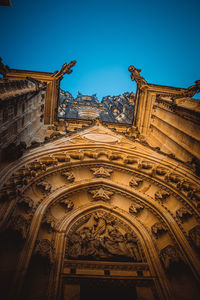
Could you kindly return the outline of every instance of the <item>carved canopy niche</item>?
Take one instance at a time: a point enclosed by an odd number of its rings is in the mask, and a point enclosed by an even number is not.
[[[84,216],[76,222],[70,230],[67,235],[65,258],[69,259],[92,260],[115,261],[146,262],[145,258],[136,234],[132,231],[130,227],[121,220],[113,215],[102,210],[98,210]]]

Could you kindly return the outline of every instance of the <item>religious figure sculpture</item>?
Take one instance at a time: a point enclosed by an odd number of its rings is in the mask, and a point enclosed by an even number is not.
[[[139,262],[143,260],[138,246],[137,238],[134,233],[130,233],[128,232],[124,233],[116,223],[115,219],[109,214],[107,214],[101,211],[99,211],[93,214],[92,214],[88,221],[80,228],[71,234],[68,239],[67,245],[66,256],[72,259],[94,259],[113,260],[113,259],[126,261],[126,260]]]

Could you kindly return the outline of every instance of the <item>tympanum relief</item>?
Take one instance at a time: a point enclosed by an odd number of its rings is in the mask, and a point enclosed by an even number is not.
[[[139,262],[144,261],[143,255],[141,250],[138,244],[137,238],[134,232],[126,232],[120,225],[116,219],[110,214],[106,213],[102,211],[97,211],[92,214],[78,229],[70,233],[67,237],[66,254],[66,258],[74,259],[105,260],[128,261]]]

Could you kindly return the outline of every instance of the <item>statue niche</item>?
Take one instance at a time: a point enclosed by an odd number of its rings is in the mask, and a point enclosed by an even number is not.
[[[68,235],[66,249],[66,258],[71,259],[101,260],[116,261],[125,261],[140,262],[144,261],[144,256],[138,244],[138,241],[135,233],[130,230],[130,228],[124,228],[118,220],[110,214],[102,211],[97,211],[97,212],[90,214],[83,224],[77,228],[75,225],[74,228]]]

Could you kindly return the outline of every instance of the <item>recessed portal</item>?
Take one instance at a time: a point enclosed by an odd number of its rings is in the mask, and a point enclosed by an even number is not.
[[[80,300],[106,300],[117,299],[136,300],[137,296],[135,287],[132,287],[118,286],[107,283],[99,285],[95,284],[92,285],[88,284],[81,284],[80,289]]]

